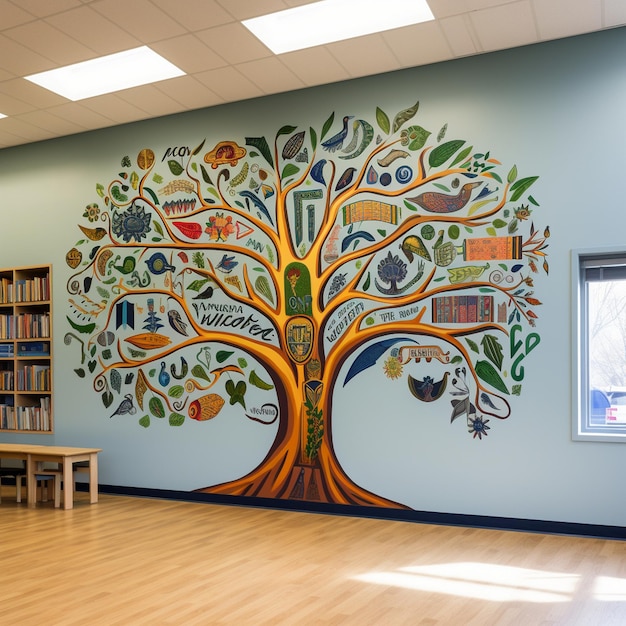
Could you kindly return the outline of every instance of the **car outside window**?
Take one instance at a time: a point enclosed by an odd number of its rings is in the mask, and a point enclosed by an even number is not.
[[[574,251],[572,255],[572,275],[574,347],[572,437],[577,440],[612,441],[626,441],[626,250],[605,249],[592,251]]]

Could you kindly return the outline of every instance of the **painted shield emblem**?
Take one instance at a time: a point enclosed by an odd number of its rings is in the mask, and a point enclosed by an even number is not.
[[[314,333],[313,325],[310,319],[302,316],[292,317],[287,323],[286,332],[287,348],[291,359],[297,363],[302,363],[308,360],[312,352]]]

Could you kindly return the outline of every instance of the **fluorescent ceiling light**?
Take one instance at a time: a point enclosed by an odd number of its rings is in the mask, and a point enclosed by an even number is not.
[[[242,22],[251,32],[276,54],[297,50],[428,21],[435,18],[425,0],[322,0],[321,1],[246,20]]]
[[[0,114],[0,119],[7,117],[7,116],[1,113]]]
[[[79,100],[184,75],[184,72],[146,46],[136,48],[25,77],[26,79],[73,101]]]

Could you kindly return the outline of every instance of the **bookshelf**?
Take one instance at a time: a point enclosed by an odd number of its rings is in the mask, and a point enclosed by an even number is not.
[[[0,432],[22,432],[53,433],[54,429],[52,405],[52,347],[51,308],[51,265],[0,269]]]

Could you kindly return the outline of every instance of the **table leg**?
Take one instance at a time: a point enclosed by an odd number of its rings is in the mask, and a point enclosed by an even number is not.
[[[97,454],[90,454],[89,465],[89,483],[90,503],[98,503],[98,467]]]
[[[73,462],[71,457],[65,456],[63,459],[63,505],[64,509],[73,509]]]
[[[36,506],[37,489],[35,473],[36,469],[36,462],[33,462],[29,454],[26,459],[27,483],[27,502],[29,506]]]

